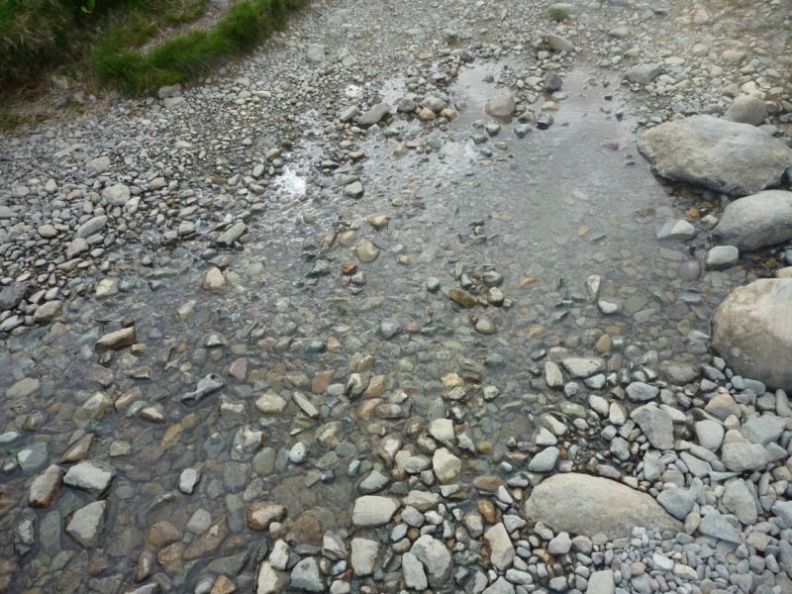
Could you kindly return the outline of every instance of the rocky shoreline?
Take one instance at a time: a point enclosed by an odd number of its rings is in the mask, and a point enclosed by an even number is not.
[[[792,591],[792,412],[787,395],[789,268],[792,97],[784,84],[789,3],[776,1],[760,8],[681,3],[480,4],[319,3],[260,52],[194,88],[162,88],[157,98],[129,101],[4,137],[0,154],[0,327],[3,403],[0,430],[0,526],[8,536],[0,554],[0,592],[200,593],[363,592],[783,594]],[[680,185],[656,186],[643,157],[657,174]]]

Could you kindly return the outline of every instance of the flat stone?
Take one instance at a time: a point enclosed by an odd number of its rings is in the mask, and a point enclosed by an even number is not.
[[[438,480],[442,484],[450,484],[458,481],[461,474],[462,465],[461,460],[446,448],[438,448],[434,453],[432,460],[432,465],[434,473]]]
[[[653,81],[662,71],[662,67],[660,64],[652,63],[646,63],[644,64],[638,64],[627,69],[625,72],[624,76],[627,80],[636,84],[645,85]]]
[[[64,303],[59,300],[53,300],[45,303],[38,307],[34,313],[33,317],[34,321],[40,324],[45,324],[51,322],[60,312]]]
[[[655,403],[651,403],[640,407],[632,411],[630,418],[636,422],[653,447],[663,450],[668,449],[672,449],[674,444],[673,425],[670,415],[664,410],[657,407]]]
[[[45,471],[34,478],[29,490],[28,503],[31,507],[40,508],[48,508],[53,504],[59,494],[65,471],[56,465],[50,465]]]
[[[40,386],[40,382],[38,379],[30,377],[25,377],[10,386],[5,393],[6,398],[12,399],[27,398],[37,392]]]
[[[356,576],[367,576],[373,574],[380,546],[378,542],[367,538],[353,538],[351,541],[351,549],[350,562],[353,570]]]
[[[397,500],[387,497],[371,495],[367,495],[356,498],[352,514],[352,520],[354,525],[358,527],[373,527],[382,526],[389,523],[400,504]]]
[[[681,523],[669,514],[649,495],[608,479],[575,473],[552,475],[535,487],[524,505],[524,515],[530,521],[539,521],[556,531],[565,531],[578,535],[592,536],[598,533],[603,533],[610,538],[629,535],[634,527],[641,526],[651,529],[679,532],[682,528]],[[614,506],[613,501],[619,501],[618,506]]]
[[[696,230],[694,226],[683,218],[679,220],[671,220],[666,222],[657,233],[657,239],[662,240],[687,240],[693,238],[696,234]]]
[[[257,502],[248,507],[247,512],[247,525],[252,530],[259,531],[263,531],[267,530],[272,522],[281,522],[286,516],[287,510],[284,506],[268,502]]]
[[[201,286],[204,291],[215,293],[220,293],[227,290],[227,281],[223,272],[217,267],[213,267],[206,273]]]
[[[425,573],[423,565],[412,553],[407,552],[402,555],[402,571],[405,582],[405,586],[409,589],[420,591],[425,591],[428,587],[428,580]]]
[[[629,384],[626,389],[626,392],[629,399],[635,402],[644,402],[656,398],[659,394],[659,388],[643,382],[637,381]]]
[[[725,431],[723,427],[720,423],[709,419],[705,419],[694,424],[694,430],[698,441],[700,445],[714,452],[718,450],[722,444]]]
[[[586,594],[614,594],[615,590],[615,580],[613,570],[609,569],[595,571],[590,575],[587,586]]]
[[[83,548],[93,548],[99,545],[101,534],[104,530],[107,507],[107,501],[101,500],[89,504],[75,511],[67,523],[65,530],[68,535]]]
[[[257,575],[256,584],[256,594],[281,594],[285,589],[289,579],[288,574],[273,568],[269,561],[265,561],[260,564]]]
[[[204,557],[217,550],[225,539],[228,533],[228,523],[226,515],[223,514],[201,534],[198,537],[184,552],[183,557],[185,561],[188,561]]]
[[[792,164],[792,151],[782,143],[753,126],[720,119],[707,115],[697,115],[680,120],[669,121],[646,131],[638,137],[638,148],[658,174],[671,180],[702,185],[716,191],[738,196],[749,195],[779,184],[785,172]]]
[[[417,539],[413,544],[410,551],[424,566],[428,575],[429,585],[433,588],[440,588],[446,585],[450,578],[453,567],[451,553],[442,541],[436,539],[428,534],[424,534]]]
[[[705,268],[709,270],[717,270],[734,266],[739,260],[740,255],[739,250],[736,246],[730,245],[716,246],[708,250],[705,261]]]
[[[554,468],[560,454],[560,449],[556,447],[552,446],[544,449],[532,457],[528,465],[529,472],[546,473],[551,472]]]
[[[111,161],[109,157],[103,156],[91,160],[86,163],[86,171],[89,176],[96,176],[110,169],[111,165]]]
[[[781,190],[766,190],[733,201],[727,205],[717,225],[712,232],[715,238],[721,243],[732,245],[743,250],[750,251],[787,242],[792,236],[792,192]]]
[[[756,523],[758,516],[758,503],[755,496],[755,490],[752,484],[750,487],[744,479],[736,478],[726,483],[721,500],[723,507],[728,511],[734,514],[741,523],[748,525],[752,525]]]
[[[383,102],[375,105],[358,117],[357,120],[358,125],[365,126],[371,126],[376,124],[385,118],[390,113],[390,104]]]
[[[737,544],[741,544],[740,534],[739,530],[727,520],[727,517],[714,510],[712,510],[703,517],[699,526],[699,532],[707,536]]]
[[[562,364],[572,378],[587,378],[591,376],[605,371],[605,366],[604,361],[600,358],[572,358],[563,359]]]
[[[217,244],[225,246],[230,246],[246,233],[247,229],[247,225],[243,221],[238,221],[219,235],[216,241]]]
[[[84,460],[71,467],[66,473],[64,477],[64,483],[71,487],[87,491],[93,495],[98,496],[104,493],[109,487],[115,475],[115,470],[108,464],[101,462],[88,460]]]
[[[728,470],[733,471],[740,472],[748,470],[757,470],[764,467],[769,461],[769,457],[764,447],[759,443],[739,442],[724,443],[721,449],[721,460]]]
[[[299,590],[310,592],[325,592],[325,585],[319,570],[318,560],[314,557],[309,557],[299,561],[292,570],[291,575],[291,587]]]
[[[99,215],[94,217],[93,217],[78,227],[76,233],[76,237],[83,238],[87,238],[103,230],[106,226],[109,218],[105,215]]]
[[[136,330],[134,325],[132,325],[106,334],[99,338],[95,346],[95,350],[99,353],[109,351],[122,349],[132,345],[137,341]]]
[[[684,520],[692,509],[695,503],[695,495],[688,489],[678,487],[665,489],[658,494],[657,500],[668,513],[680,520]]]
[[[484,534],[484,540],[486,540],[490,549],[490,561],[498,570],[504,571],[513,565],[515,554],[515,550],[508,533],[503,523],[498,523],[487,530]]]
[[[4,287],[0,291],[0,312],[15,309],[25,296],[29,287],[28,283],[16,282]]]
[[[102,198],[108,201],[112,206],[125,206],[129,200],[131,195],[130,188],[122,183],[118,183],[106,188],[102,192]]]

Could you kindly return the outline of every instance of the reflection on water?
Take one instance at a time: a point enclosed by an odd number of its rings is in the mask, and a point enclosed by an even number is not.
[[[308,510],[321,516],[325,528],[344,527],[361,479],[382,466],[380,444],[391,435],[411,449],[425,422],[448,415],[480,454],[465,459],[465,475],[504,473],[520,463],[511,443],[528,441],[541,413],[564,415],[562,392],[547,390],[540,372],[543,357],[554,348],[576,355],[602,354],[612,371],[652,366],[661,358],[696,361],[710,310],[744,273],[738,269],[685,281],[677,270],[691,257],[683,244],[658,245],[654,232],[671,212],[669,197],[634,152],[634,122],[620,119],[606,88],[581,71],[567,75],[552,127],[516,138],[512,121],[482,140],[483,103],[499,92],[500,64],[463,69],[448,93],[461,116],[438,130],[396,114],[393,123],[345,145],[343,154],[359,151],[358,160],[325,162],[327,155],[312,146],[299,153],[266,192],[267,207],[250,220],[241,250],[208,254],[227,272],[228,292],[214,296],[198,289],[209,264],[186,247],[152,246],[150,267],[134,255],[124,261],[120,294],[103,302],[86,293],[51,326],[10,341],[3,367],[16,371],[0,380],[4,389],[34,370],[43,387],[34,396],[3,409],[3,426],[48,428],[36,436],[48,446],[48,461],[55,461],[83,431],[97,435],[91,458],[109,463],[119,472],[109,494],[108,555],[121,560],[128,583],[150,525],[164,518],[183,529],[197,512],[215,519],[225,513],[238,550],[255,550],[258,541],[245,527],[244,506],[265,497],[288,506],[290,519]],[[92,347],[99,335],[134,320],[141,348],[97,356]],[[447,290],[463,285],[475,294],[487,286],[500,285],[505,305],[463,309],[448,298]],[[57,547],[38,546],[30,555],[42,567],[73,560],[79,577],[80,549],[65,536]],[[223,377],[227,386],[188,409],[179,399],[209,373]],[[67,488],[49,513],[57,526],[91,499]],[[619,306],[618,313],[606,316],[586,294],[585,280],[594,273],[602,278],[601,297]],[[204,568],[189,563],[169,569],[179,584],[194,584]],[[83,406],[99,391],[115,404],[101,414],[86,417]],[[450,401],[441,379],[452,372],[466,378],[461,397]],[[182,471],[199,468],[202,477],[192,496],[178,491]],[[394,79],[382,93],[393,104],[407,92],[404,79]],[[342,186],[358,178],[366,189],[360,200],[343,196]],[[23,493],[28,479],[15,469],[7,485],[7,493]],[[33,442],[23,434],[4,448],[7,459]],[[288,454],[298,441],[309,449],[305,463],[291,463]],[[0,526],[10,535],[24,512],[17,505]],[[269,405],[282,412],[263,414],[252,405],[265,394]],[[576,386],[567,399],[577,402],[596,387]],[[376,226],[365,218],[375,213],[390,216],[388,224]],[[162,412],[163,424],[141,414],[153,407]],[[440,281],[437,293],[425,288],[432,277]],[[297,407],[303,394],[314,407]]]

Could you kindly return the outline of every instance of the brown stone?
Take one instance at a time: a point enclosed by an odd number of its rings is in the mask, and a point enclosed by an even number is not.
[[[221,293],[227,291],[227,280],[223,272],[218,267],[214,267],[205,274],[201,287],[204,291],[215,293]]]
[[[143,550],[138,557],[135,566],[134,576],[133,578],[136,583],[140,583],[146,579],[151,575],[156,558],[153,552],[149,550]]]
[[[257,502],[248,507],[247,512],[247,525],[251,530],[262,531],[267,530],[272,522],[276,521],[280,522],[287,516],[287,509],[283,506],[268,502]]]
[[[136,331],[134,326],[129,326],[104,335],[98,340],[95,346],[95,350],[100,353],[105,351],[118,350],[130,346],[136,342]]]
[[[165,546],[181,540],[182,536],[181,531],[168,521],[159,521],[152,525],[149,529],[146,536],[146,544],[153,549],[159,549]]]
[[[183,563],[182,559],[183,557],[185,547],[183,543],[180,542],[174,543],[160,550],[157,556],[157,562],[167,571],[171,573],[176,573],[181,567]]]
[[[376,375],[371,377],[370,381],[364,394],[365,397],[376,398],[380,397],[385,392],[386,386],[386,375]]]
[[[242,357],[233,361],[228,370],[228,375],[232,377],[241,381],[244,381],[247,374],[247,369],[248,361],[246,357]]]
[[[315,394],[322,394],[326,390],[333,378],[334,374],[334,370],[324,370],[316,373],[312,381],[311,391]]]
[[[472,295],[466,291],[460,288],[454,287],[449,290],[448,295],[451,300],[464,307],[473,307],[478,304],[478,300]]]
[[[488,499],[481,499],[478,503],[478,510],[487,523],[491,524],[495,524],[497,522],[498,512],[496,507],[493,502]]]
[[[95,439],[95,434],[91,433],[87,433],[77,440],[60,459],[60,463],[75,463],[86,459],[89,455]]]
[[[184,553],[184,559],[188,561],[202,557],[218,549],[228,534],[228,525],[226,516],[222,515],[203,533],[199,536],[196,540]]]
[[[505,484],[503,478],[493,475],[484,475],[476,477],[473,481],[473,485],[480,491],[491,493],[496,493],[499,487]]]
[[[341,269],[342,275],[346,276],[350,276],[355,274],[358,270],[356,263],[347,261],[343,263]]]
[[[210,594],[231,594],[236,591],[236,586],[226,577],[222,575],[215,580]]]
[[[59,493],[65,471],[55,464],[51,465],[34,479],[30,487],[28,504],[32,507],[41,508],[47,508],[53,504]]]
[[[321,523],[314,515],[309,512],[305,512],[299,516],[292,527],[291,535],[294,541],[300,544],[306,544],[321,545],[323,537],[323,528]]]

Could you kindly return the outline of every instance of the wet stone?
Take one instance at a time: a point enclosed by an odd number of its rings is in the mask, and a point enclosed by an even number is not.
[[[187,468],[180,473],[179,484],[179,490],[188,495],[193,493],[196,486],[200,479],[201,474],[199,470],[195,468]]]
[[[84,548],[92,548],[98,546],[104,527],[107,509],[107,501],[102,500],[91,503],[86,506],[75,511],[67,522],[65,530],[68,535],[76,542]]]
[[[46,465],[49,456],[48,451],[48,447],[46,442],[35,442],[20,450],[16,456],[18,464],[24,473],[29,474],[38,471]]]
[[[82,461],[71,467],[66,473],[64,477],[64,483],[71,487],[87,491],[96,496],[100,495],[108,489],[115,475],[115,470],[110,466],[102,462],[90,461]]]
[[[316,557],[309,557],[302,560],[296,564],[291,573],[291,586],[296,589],[309,592],[325,592],[325,585],[320,573],[318,563]]]
[[[352,516],[353,524],[358,527],[375,527],[387,524],[391,519],[399,506],[398,502],[392,498],[372,495],[366,495],[355,500]]]
[[[63,469],[56,465],[50,465],[46,470],[35,478],[31,484],[28,497],[28,504],[32,507],[41,508],[45,508],[49,507],[53,504],[59,493],[64,473]]]

